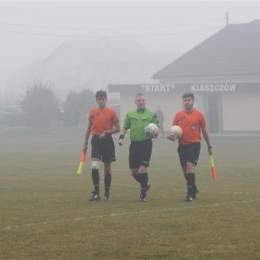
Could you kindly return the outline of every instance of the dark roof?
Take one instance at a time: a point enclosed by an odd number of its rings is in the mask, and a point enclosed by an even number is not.
[[[230,24],[203,42],[198,45],[164,68],[153,75],[153,79],[174,78],[185,78],[231,76],[249,76],[260,75],[260,20],[256,20],[246,24]]]

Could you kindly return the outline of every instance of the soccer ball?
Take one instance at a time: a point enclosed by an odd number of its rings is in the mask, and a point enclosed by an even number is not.
[[[157,137],[158,133],[158,127],[157,125],[153,123],[148,123],[150,124],[146,125],[144,130],[146,134],[147,135],[151,138]]]
[[[178,139],[182,136],[183,132],[182,128],[181,127],[177,125],[172,125],[174,126],[171,126],[168,132],[169,135],[175,135],[177,138]]]

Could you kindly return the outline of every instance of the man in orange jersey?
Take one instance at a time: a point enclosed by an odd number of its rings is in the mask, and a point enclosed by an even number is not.
[[[83,148],[83,152],[86,152],[88,147],[88,140],[91,133],[92,133],[91,144],[92,148],[91,150],[92,172],[92,179],[94,187],[93,194],[89,201],[100,200],[99,187],[99,162],[101,159],[104,164],[104,173],[105,195],[105,200],[110,200],[111,170],[111,162],[116,161],[115,154],[115,148],[113,139],[112,134],[120,131],[119,119],[117,114],[115,110],[106,106],[107,100],[107,93],[101,90],[96,92],[96,100],[98,107],[91,110],[88,117],[88,124],[85,136]]]
[[[206,129],[206,120],[204,114],[198,110],[193,107],[194,103],[194,93],[185,93],[183,96],[183,100],[184,110],[179,111],[174,117],[172,125],[178,125],[183,129],[183,133],[179,140],[178,152],[181,165],[187,184],[187,195],[185,199],[186,202],[192,202],[192,200],[197,198],[197,195],[199,191],[196,185],[195,180],[195,168],[197,164],[199,157],[201,145],[201,132],[207,144],[208,152],[210,156],[212,153],[212,146],[211,146],[208,133]],[[175,135],[166,134],[168,139],[174,141],[177,139]]]

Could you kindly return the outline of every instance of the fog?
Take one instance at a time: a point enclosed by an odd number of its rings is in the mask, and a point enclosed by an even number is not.
[[[0,229],[0,259],[220,259],[256,259],[259,254],[260,227],[259,222],[259,171],[260,121],[251,113],[259,110],[260,82],[260,1],[54,1],[0,1]],[[96,137],[89,136],[87,155],[84,166],[82,150],[90,109],[97,105],[93,91],[106,89],[110,88],[107,105],[117,110],[121,129],[128,112],[136,107],[134,99],[136,93],[143,91],[147,98],[147,108],[155,112],[160,105],[164,119],[164,131],[153,142],[153,150],[149,170],[149,182],[152,189],[147,194],[147,205],[138,205],[140,188],[138,182],[142,183],[142,198],[147,173],[132,177],[128,164],[130,139],[129,130],[122,146],[117,143],[121,133],[113,134],[116,152],[116,161],[110,170],[107,163],[91,163],[91,157],[97,157],[91,150]],[[205,115],[210,142],[203,128],[201,138],[201,151],[195,138],[200,126],[204,128],[203,116],[196,112],[190,115],[178,114],[178,124],[184,122],[185,131],[182,140],[195,140],[194,153],[188,157],[196,162],[196,153],[200,154],[197,168],[187,164],[193,173],[183,175],[178,152],[178,141],[170,142],[165,135],[172,125],[174,116],[183,106],[183,96],[185,92],[194,92],[194,107]],[[180,59],[183,66],[180,70],[187,73],[171,77],[175,67],[164,77],[153,79],[153,75],[224,28],[228,37],[207,42],[214,43],[206,45],[192,61]],[[33,81],[50,83],[58,97],[39,91],[28,100],[22,98],[28,85],[32,87]],[[194,188],[196,171],[196,185],[201,189],[198,198],[189,205],[185,204],[186,186]],[[100,179],[100,202],[89,201],[95,180]],[[255,20],[257,30],[249,30],[247,26],[227,26],[227,24],[239,24],[250,23]],[[201,56],[207,57],[207,61],[198,73],[194,73],[197,64],[202,62]],[[103,196],[111,183],[111,201],[105,201]],[[103,136],[111,135],[105,123],[97,130],[106,130]],[[99,123],[109,112],[95,113],[93,117],[100,115]],[[211,171],[217,169],[217,180],[212,180]],[[212,147],[216,168],[212,168],[213,157],[209,158]],[[79,165],[84,167],[81,175],[76,173]],[[238,37],[233,37],[233,31],[239,31]],[[193,189],[193,200],[199,191]],[[149,143],[138,142],[142,145],[149,148]],[[243,57],[238,63],[234,57]],[[71,98],[65,98],[72,89]],[[131,125],[135,125],[136,119],[131,119]],[[132,84],[130,88],[119,84]],[[235,50],[232,57],[227,54]],[[207,53],[207,47],[214,55]],[[139,123],[134,127],[138,132]],[[218,65],[222,70],[214,70]],[[205,66],[210,73],[205,74]],[[213,61],[218,61],[214,68]]]
[[[225,2],[219,1],[184,1],[180,2],[174,1],[143,1],[139,2],[129,1],[82,1],[78,2],[66,1],[0,1],[0,33],[1,37],[0,48],[0,66],[1,70],[0,81],[0,102],[13,101],[19,99],[19,95],[34,76],[33,69],[35,65],[45,61],[64,41],[84,41],[105,39],[110,40],[130,40],[136,42],[150,52],[185,53],[221,29],[226,25],[226,13],[230,14],[228,23],[247,23],[260,18],[260,2],[234,1]],[[161,69],[162,65],[158,64],[157,69]],[[168,60],[162,64],[167,65]]]

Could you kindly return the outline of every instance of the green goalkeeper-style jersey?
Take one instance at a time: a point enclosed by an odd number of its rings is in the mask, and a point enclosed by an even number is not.
[[[135,109],[129,112],[126,116],[124,121],[123,128],[127,130],[130,129],[130,137],[131,141],[136,142],[143,141],[149,139],[149,138],[144,131],[146,125],[150,123],[155,123],[160,129],[160,125],[157,118],[156,113],[148,109],[140,110]]]

